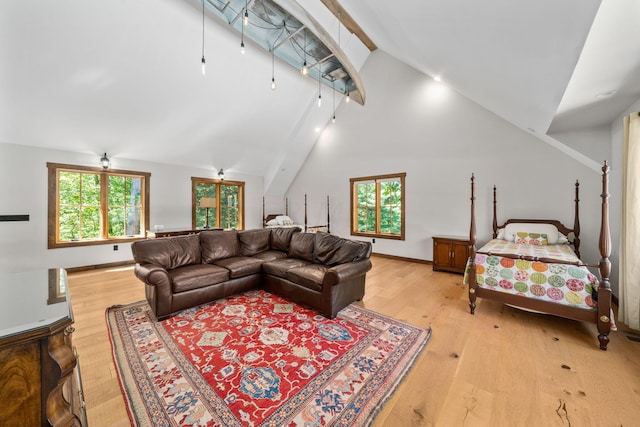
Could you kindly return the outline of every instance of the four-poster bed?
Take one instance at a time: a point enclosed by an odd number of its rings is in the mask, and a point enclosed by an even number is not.
[[[599,345],[602,350],[606,350],[609,340],[608,336],[614,322],[611,307],[611,292],[609,280],[611,269],[609,258],[611,250],[611,240],[609,228],[608,185],[609,166],[606,161],[602,167],[601,220],[599,247],[601,258],[598,265],[600,280],[592,274],[580,259],[579,182],[575,186],[575,216],[573,228],[569,228],[556,220],[524,219],[510,219],[498,226],[496,215],[496,187],[493,192],[493,239],[480,249],[476,251],[475,196],[475,176],[471,176],[471,202],[470,253],[465,280],[468,285],[469,305],[471,314],[475,313],[477,297],[495,300],[520,308],[597,324]]]
[[[305,232],[315,233],[316,232],[323,232],[330,233],[330,200],[328,194],[326,199],[327,219],[327,224],[308,226],[308,217],[307,213],[308,209],[307,200],[307,193],[304,196],[304,224],[296,224],[290,219],[288,211],[288,198],[285,199],[285,214],[265,214],[265,200],[263,196],[262,208],[263,214],[263,228],[276,227],[299,227]]]

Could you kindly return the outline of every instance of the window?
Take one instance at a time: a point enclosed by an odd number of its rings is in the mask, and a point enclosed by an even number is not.
[[[208,225],[209,228],[234,228],[240,230],[244,229],[244,182],[201,178],[192,177],[192,227],[197,228],[203,228]],[[206,198],[212,203],[213,207],[206,208],[201,206],[201,199]]]
[[[354,178],[350,178],[351,190],[351,234],[354,235],[395,239],[404,240],[405,232],[404,207],[405,203],[404,193],[406,172],[397,174]]]
[[[54,248],[102,244],[114,241],[123,242],[144,238],[148,217],[149,173],[116,170],[51,163],[47,163],[49,184],[48,217],[48,248]]]

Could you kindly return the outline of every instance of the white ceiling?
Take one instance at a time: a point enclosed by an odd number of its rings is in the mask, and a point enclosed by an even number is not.
[[[271,91],[271,56],[248,43],[246,56],[239,53],[239,35],[212,16],[207,15],[205,36],[206,76],[201,75],[202,12],[200,0],[55,0],[3,0],[0,4],[0,142],[37,146],[99,154],[106,151],[110,156],[192,166],[265,176],[266,192],[283,195],[317,137],[314,128],[325,126],[334,112],[326,95],[323,108],[313,107],[318,91],[317,83],[301,77],[294,68],[276,62],[277,91]],[[403,0],[341,0],[341,4],[381,50],[427,74],[441,76],[452,88],[521,128],[541,134],[601,126],[609,123],[640,96],[640,2],[631,0],[549,0]],[[612,91],[616,94],[604,98],[597,95]],[[337,25],[326,30],[335,35]],[[367,108],[352,103],[348,108]]]

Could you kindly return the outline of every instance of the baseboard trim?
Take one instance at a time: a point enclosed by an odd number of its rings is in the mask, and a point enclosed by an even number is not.
[[[432,261],[420,259],[405,257],[393,255],[377,253],[373,252],[371,256],[376,256],[378,257],[391,259],[404,261],[417,263],[426,264],[432,264]]]
[[[82,272],[93,270],[111,268],[134,265],[136,261],[132,260],[124,261],[109,263],[93,265],[84,266],[68,268],[65,269],[67,273],[71,273]]]

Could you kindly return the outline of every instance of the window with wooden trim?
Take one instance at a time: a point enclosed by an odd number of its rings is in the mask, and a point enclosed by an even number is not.
[[[240,230],[244,229],[244,182],[192,177],[192,228],[203,228],[207,227],[212,228],[235,229]]]
[[[406,173],[393,174],[355,178],[350,178],[351,196],[351,235],[374,237],[404,240],[405,236],[405,181]]]
[[[146,227],[149,222],[149,187],[150,173],[118,170],[107,170],[100,168],[51,163],[47,163],[48,171],[48,248],[55,248],[104,244],[114,242],[125,242],[144,238]]]

